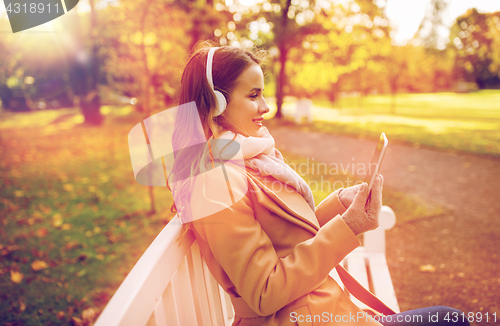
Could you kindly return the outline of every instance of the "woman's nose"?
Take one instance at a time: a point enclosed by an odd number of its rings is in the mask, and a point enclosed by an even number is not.
[[[270,110],[265,99],[263,99],[263,103],[260,105],[259,110],[263,114],[268,113]]]

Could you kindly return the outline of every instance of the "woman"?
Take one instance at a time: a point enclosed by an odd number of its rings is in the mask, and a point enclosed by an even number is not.
[[[202,254],[213,276],[230,296],[235,310],[235,325],[322,325],[339,323],[347,325],[394,325],[386,320],[376,321],[359,309],[328,274],[343,258],[360,244],[357,235],[377,227],[381,203],[383,178],[379,174],[373,186],[371,200],[367,202],[368,192],[366,183],[335,191],[315,208],[311,191],[305,182],[283,162],[281,155],[274,147],[274,140],[262,123],[264,114],[270,110],[263,96],[264,85],[262,53],[233,47],[216,48],[204,43],[190,58],[182,75],[180,105],[196,104],[196,111],[179,108],[174,146],[177,150],[173,175],[168,179],[173,189],[175,205],[186,229],[191,228],[196,236]],[[445,307],[433,307],[423,311],[424,321],[430,313],[456,313],[460,311]],[[192,141],[197,131],[210,141],[201,147],[199,139]],[[201,127],[192,122],[200,120]]]

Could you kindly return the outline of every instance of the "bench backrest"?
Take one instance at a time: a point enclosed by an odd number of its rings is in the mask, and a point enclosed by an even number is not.
[[[228,296],[214,279],[200,254],[198,245],[190,231],[180,238],[181,226],[180,221],[176,215],[161,232],[138,261],[111,299],[99,317],[95,325],[100,326],[128,325],[132,326],[199,325],[227,326],[231,325],[234,313]],[[372,251],[385,257],[385,230],[391,228],[395,222],[395,215],[389,207],[383,206],[379,229],[364,233],[364,248],[357,248],[367,251]],[[390,287],[394,291],[391,282]]]

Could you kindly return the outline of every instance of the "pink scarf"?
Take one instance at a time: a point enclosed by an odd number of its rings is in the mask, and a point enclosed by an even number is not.
[[[271,176],[280,181],[294,188],[297,192],[301,194],[314,212],[315,208],[314,198],[310,189],[306,182],[288,165],[284,161],[283,157],[279,151],[275,148],[275,142],[266,127],[262,127],[260,133],[260,137],[254,137],[252,136],[246,137],[240,134],[235,135],[232,131],[223,132],[218,139],[233,139],[239,143],[241,147],[246,166],[258,172],[263,176]],[[214,145],[212,149],[213,156],[224,159],[223,146]]]

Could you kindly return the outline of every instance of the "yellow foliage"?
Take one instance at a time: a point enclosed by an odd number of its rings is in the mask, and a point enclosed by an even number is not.
[[[70,192],[74,191],[74,186],[71,184],[67,183],[63,185],[63,189],[66,191]]]
[[[32,269],[35,271],[37,271],[42,270],[47,268],[48,266],[45,262],[40,260],[35,260],[31,265]]]
[[[11,280],[12,282],[17,284],[21,283],[24,277],[25,276],[21,273],[16,271],[10,271],[11,276]]]

